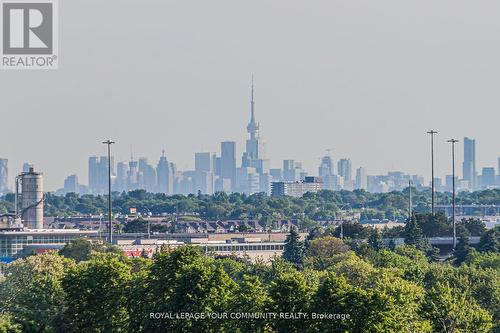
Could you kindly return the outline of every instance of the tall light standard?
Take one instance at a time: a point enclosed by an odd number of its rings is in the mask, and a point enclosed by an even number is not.
[[[432,205],[431,211],[433,216],[435,215],[435,195],[434,166],[434,135],[437,134],[437,131],[431,130],[427,132],[430,136],[431,140],[431,195],[432,201],[431,205]]]
[[[108,139],[107,141],[102,142],[102,143],[107,145],[108,168],[108,229],[109,227],[108,234],[108,242],[112,244],[112,237],[113,233],[112,228],[112,209],[111,188],[111,158],[110,149],[111,145],[116,143]]]
[[[412,180],[409,180],[408,185],[408,191],[409,189],[408,196],[408,221],[409,223],[412,217],[412,187],[413,183]]]
[[[451,139],[447,141],[451,144],[452,152],[452,214],[453,236],[453,250],[455,250],[456,246],[456,232],[455,211],[455,201],[456,197],[455,176],[455,144],[460,141],[455,139]]]

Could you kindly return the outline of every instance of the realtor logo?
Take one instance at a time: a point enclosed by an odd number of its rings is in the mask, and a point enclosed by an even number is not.
[[[2,40],[1,65],[2,69],[56,69],[58,57],[57,3],[53,0],[10,1],[4,0],[0,2],[1,6],[1,26],[2,30],[1,34]]]

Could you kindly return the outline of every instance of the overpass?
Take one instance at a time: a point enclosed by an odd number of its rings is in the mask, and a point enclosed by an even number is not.
[[[500,205],[488,205],[480,204],[482,205],[470,204],[466,205],[455,205],[455,212],[457,216],[496,216],[500,215]],[[444,212],[446,216],[451,216],[453,211],[452,205],[436,205],[436,212]]]
[[[453,244],[453,237],[431,237],[427,239],[429,240],[429,243],[433,246],[452,246]],[[473,245],[478,244],[481,237],[477,236],[470,236],[469,239],[469,243]],[[396,245],[400,245],[404,244],[404,238],[397,238],[393,239]],[[389,243],[391,239],[385,239],[383,240]]]

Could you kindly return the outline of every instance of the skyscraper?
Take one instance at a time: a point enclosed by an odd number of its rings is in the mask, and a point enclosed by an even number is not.
[[[359,167],[356,171],[356,181],[355,188],[358,189],[362,189],[366,190],[367,188],[367,177],[365,168],[361,167]]]
[[[232,141],[226,141],[221,143],[221,179],[230,179],[231,185],[232,190],[234,190],[236,183],[236,143]]]
[[[195,190],[200,192],[204,194],[212,194],[214,190],[214,165],[215,159],[213,154],[209,152],[200,152],[195,154]]]
[[[28,162],[24,162],[22,166],[22,172],[25,173],[29,172],[30,169],[33,168],[33,164]]]
[[[117,164],[116,173],[116,177],[114,185],[114,190],[117,191],[127,191],[127,172],[128,172],[126,163],[124,162],[118,162]]]
[[[4,194],[8,192],[9,191],[8,184],[8,159],[5,159],[1,158],[0,161],[0,194]]]
[[[350,159],[345,158],[338,160],[338,174],[344,178],[345,179],[343,180],[348,182],[352,180],[352,164]]]
[[[98,175],[99,181],[97,193],[104,193],[107,191],[108,183],[108,157],[106,156],[102,156],[99,158],[98,169]],[[110,165],[113,165],[113,160],[111,159]],[[113,171],[110,172],[113,174]]]
[[[159,160],[157,166],[156,170],[157,176],[158,191],[162,193],[169,194],[173,194],[173,171],[171,170],[170,165],[165,155],[165,151],[163,149],[162,154]]]
[[[466,137],[464,139],[464,149],[463,172],[463,179],[468,181],[471,189],[474,190],[477,186],[476,160],[476,150],[475,139],[471,139]]]
[[[92,193],[96,193],[98,192],[99,184],[99,161],[97,156],[90,156],[88,160],[88,173],[89,191]]]
[[[332,157],[327,155],[327,156],[322,157],[320,165],[318,169],[318,173],[321,178],[324,178],[330,176],[334,174],[334,166]]]
[[[127,186],[128,190],[133,190],[138,189],[140,177],[139,176],[138,166],[138,162],[133,159],[131,156],[131,160],[129,162],[129,168],[127,178],[127,182],[128,182]]]
[[[148,163],[148,159],[145,157],[141,157],[138,161],[138,182],[137,189],[143,189],[149,192],[153,192],[156,191],[156,187],[157,177],[155,168]]]
[[[481,179],[480,184],[482,188],[487,188],[491,186],[494,186],[496,182],[495,175],[495,168],[493,167],[483,167],[482,170]]]
[[[497,185],[500,186],[500,156],[497,160],[498,165],[497,166]]]
[[[289,182],[293,182],[300,181],[301,179],[301,172],[302,170],[301,163],[293,160],[283,160],[283,177],[284,181]]]
[[[213,164],[213,154],[209,152],[198,152],[200,153],[195,153],[195,171],[198,172],[213,172],[214,167]]]
[[[64,187],[63,189],[64,193],[79,193],[79,186],[78,179],[77,175],[69,175],[64,181]]]

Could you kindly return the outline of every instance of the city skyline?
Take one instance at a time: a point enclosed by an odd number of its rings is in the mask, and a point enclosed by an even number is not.
[[[351,190],[361,188],[376,192],[381,192],[404,188],[409,178],[418,186],[429,186],[430,180],[418,174],[413,175],[402,170],[387,170],[383,173],[373,174],[367,172],[366,167],[354,165],[349,157],[335,159],[330,150],[320,159],[316,172],[309,172],[303,168],[303,162],[296,160],[282,160],[282,165],[277,168],[270,168],[268,159],[262,160],[258,157],[266,157],[259,133],[260,123],[256,121],[253,78],[252,79],[250,109],[250,119],[246,128],[249,135],[245,150],[241,155],[241,162],[238,161],[238,152],[234,141],[221,141],[219,152],[194,152],[194,168],[180,170],[174,161],[168,160],[164,149],[156,165],[146,157],[135,158],[132,154],[129,160],[117,161],[112,153],[113,191],[126,191],[136,189],[145,189],[149,191],[173,194],[184,194],[200,192],[209,194],[219,191],[248,193],[263,192],[271,193],[271,182],[304,180],[306,176],[319,176],[324,183],[323,188],[336,190],[341,189]],[[459,190],[473,190],[500,185],[500,157],[497,158],[497,166],[476,166],[476,140],[464,136],[462,172],[457,174]],[[104,193],[107,185],[107,156],[91,155],[88,159],[88,181],[84,182],[78,174],[70,174],[66,176],[63,187],[59,186],[57,190],[65,192],[94,193]],[[4,191],[12,174],[8,170],[8,164],[5,159],[0,158],[0,190]],[[437,191],[448,191],[452,176],[448,174],[443,177],[437,176]],[[246,188],[248,173],[247,168],[252,173],[257,173],[261,179],[257,178],[255,188],[250,189]],[[187,177],[192,178],[190,185],[181,185],[176,177]],[[28,161],[22,165],[22,172],[27,172],[31,165]],[[219,178],[231,180],[228,184],[217,182]],[[385,188],[383,182],[391,182],[393,187]],[[288,170],[293,171],[295,168],[296,174],[287,174]],[[239,185],[240,178],[245,179],[243,185]],[[209,175],[201,175],[200,171]],[[239,174],[244,171],[243,178]]]
[[[157,166],[154,166],[154,159],[132,152],[129,159],[116,159],[113,152],[111,162],[113,178],[113,190],[124,191],[143,188],[149,191],[176,194],[185,194],[198,192],[211,193],[218,191],[250,193],[261,192],[271,192],[271,182],[276,181],[293,181],[304,180],[306,176],[318,176],[324,181],[324,188],[353,190],[357,188],[370,189],[370,177],[382,177],[389,176],[389,179],[396,179],[396,183],[401,183],[406,175],[420,186],[428,186],[431,177],[425,177],[426,172],[414,173],[399,169],[390,169],[377,173],[371,173],[366,166],[354,164],[349,156],[335,156],[330,147],[319,160],[316,171],[304,168],[308,163],[298,159],[285,159],[281,161],[272,161],[266,154],[267,142],[260,136],[260,124],[257,120],[255,105],[255,94],[254,75],[251,79],[249,105],[250,116],[246,129],[248,136],[243,149],[238,147],[238,141],[221,141],[219,151],[201,151],[193,152],[192,167],[179,168],[177,161],[169,160],[163,148]],[[467,182],[458,189],[479,189],[483,186],[478,179],[483,176],[490,186],[500,186],[500,157],[496,157],[497,164],[477,166],[476,138],[464,137],[462,142],[463,148],[457,150],[459,158],[463,159],[461,166],[461,173],[457,174],[457,179]],[[76,173],[70,173],[64,176],[63,186],[47,189],[53,192],[57,190],[65,192],[72,191],[86,193],[104,193],[107,186],[107,157],[93,153],[88,159],[88,168],[84,177]],[[5,192],[6,188],[12,188],[7,159],[0,156],[0,190]],[[451,175],[446,172],[443,176],[436,174],[438,181],[438,190],[448,190]],[[176,178],[185,174],[191,179],[192,185],[175,185]],[[392,189],[378,186],[371,184],[371,190],[378,192]],[[22,172],[26,172],[34,163],[30,161],[22,164]],[[297,174],[287,175],[287,168],[296,169]],[[254,180],[246,179],[254,173],[259,177]],[[246,188],[249,181],[255,183],[251,189]],[[200,175],[200,171],[210,173],[209,178],[205,175]],[[164,176],[160,176],[160,170],[166,170]],[[224,179],[231,181],[227,185]],[[395,188],[402,188],[401,184]]]
[[[118,142],[113,148],[115,160],[127,160],[130,154],[157,159],[164,148],[169,160],[176,161],[180,169],[193,169],[193,151],[218,151],[222,140],[236,141],[238,159],[244,148],[246,138],[242,129],[248,122],[249,76],[254,72],[258,85],[256,91],[262,136],[268,141],[267,152],[273,167],[280,166],[283,159],[300,160],[312,175],[320,159],[329,148],[336,158],[349,157],[354,165],[363,165],[369,174],[380,174],[389,169],[430,176],[428,138],[423,134],[432,127],[440,132],[436,137],[436,175],[442,178],[450,172],[448,139],[468,137],[477,139],[477,166],[495,166],[500,152],[497,130],[499,101],[496,97],[500,49],[494,42],[500,23],[495,15],[500,9],[500,4],[492,2],[481,4],[421,1],[412,5],[390,1],[351,3],[329,2],[312,6],[296,1],[278,1],[272,6],[263,1],[237,5],[230,3],[191,5],[187,3],[149,1],[121,8],[120,19],[134,24],[108,25],[108,19],[120,2],[112,0],[95,14],[91,9],[99,4],[65,3],[59,10],[65,25],[61,27],[60,48],[63,54],[57,71],[45,72],[4,71],[0,77],[3,107],[0,114],[7,125],[0,132],[0,156],[9,159],[11,175],[28,160],[45,173],[47,188],[53,190],[61,186],[65,175],[76,173],[85,184],[87,157],[105,153],[100,141],[111,138]],[[128,49],[109,48],[110,42]],[[456,160],[463,159],[460,143]],[[146,51],[133,45],[149,45]],[[96,17],[90,26],[87,17]]]
[[[430,177],[424,177],[424,173],[413,173],[399,169],[390,169],[377,173],[371,173],[366,166],[354,164],[349,156],[335,156],[331,148],[319,159],[316,170],[307,170],[304,166],[308,162],[296,159],[285,159],[281,161],[273,161],[266,154],[267,142],[260,136],[260,123],[257,119],[255,105],[255,92],[254,77],[252,74],[250,87],[249,110],[249,120],[245,130],[248,134],[244,148],[238,148],[238,141],[221,141],[219,151],[198,151],[192,153],[194,166],[186,168],[179,168],[177,161],[169,160],[163,148],[156,167],[154,159],[131,152],[129,160],[116,159],[113,152],[111,161],[114,191],[126,191],[136,189],[145,189],[149,191],[173,194],[185,194],[199,192],[211,194],[217,191],[250,193],[263,192],[271,193],[271,183],[279,181],[295,181],[304,180],[306,176],[319,176],[324,183],[323,188],[336,190],[341,189],[351,190],[361,188],[377,192],[404,188],[403,184],[409,179],[420,186],[429,186]],[[467,182],[457,187],[461,190],[468,189],[476,190],[486,186],[500,186],[500,156],[496,160],[497,164],[477,166],[476,143],[475,138],[463,137],[463,149],[457,149],[457,156],[462,156],[461,174],[457,174],[457,179]],[[63,185],[47,189],[53,191],[91,193],[104,193],[107,186],[107,156],[93,154],[88,159],[88,167],[84,176],[74,173],[65,174]],[[8,159],[0,158],[0,194],[11,188],[12,173],[8,172]],[[436,174],[438,191],[449,190],[451,175],[447,173],[442,176]],[[373,177],[378,177],[377,182],[391,182],[398,185],[386,187],[382,184],[373,184]],[[178,184],[178,177],[191,179],[191,184]],[[33,163],[29,161],[22,164],[22,172],[26,172]],[[479,180],[480,176],[484,178],[483,186]],[[247,179],[257,173],[257,178]],[[295,170],[295,175],[286,173]],[[249,182],[255,183],[247,188]],[[224,179],[231,182],[224,184]]]

